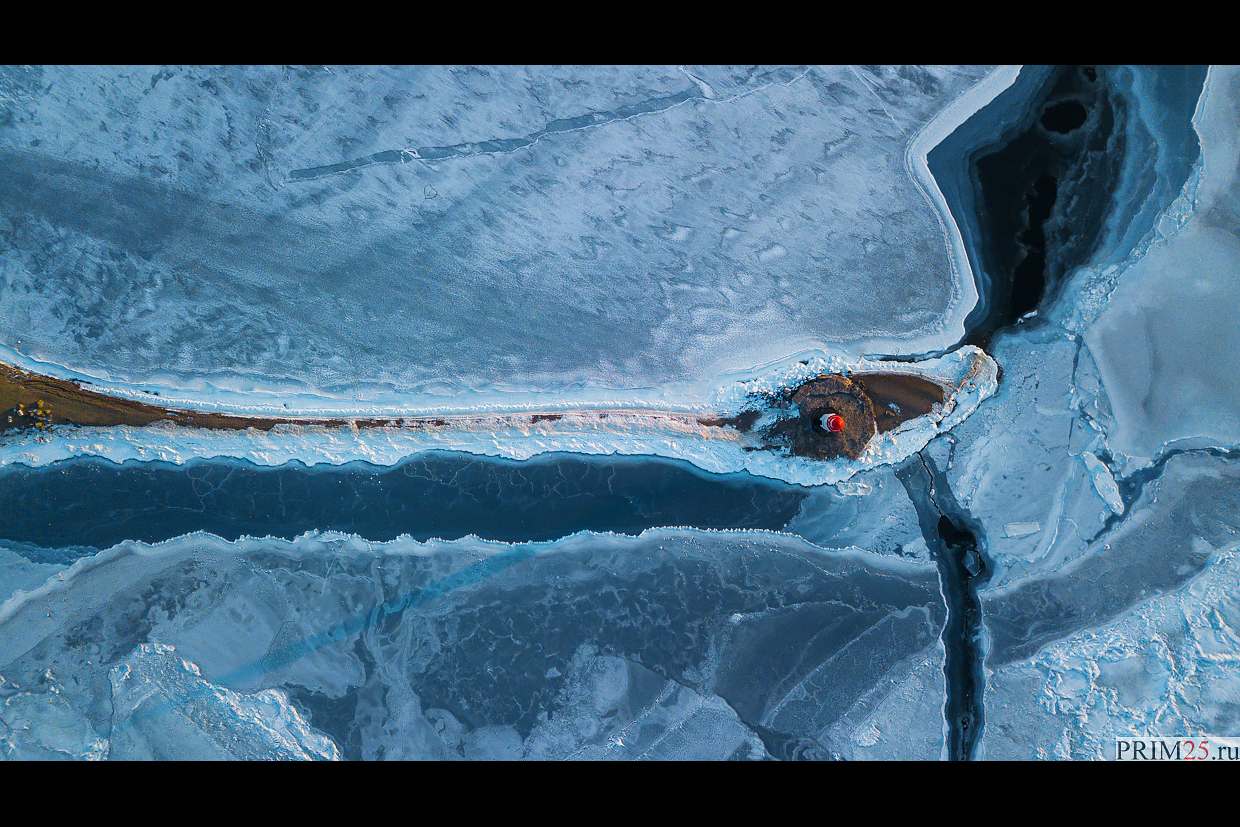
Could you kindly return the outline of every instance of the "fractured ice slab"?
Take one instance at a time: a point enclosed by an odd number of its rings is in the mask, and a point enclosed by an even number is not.
[[[1205,569],[1181,589],[1155,595],[1110,622],[1081,631],[1040,650],[1035,656],[998,667],[990,676],[987,693],[986,757],[1000,759],[1069,758],[1114,759],[1114,738],[1126,736],[1206,737],[1234,735],[1240,722],[1240,563],[1233,542],[1230,550],[1214,553]]]
[[[768,757],[763,743],[739,718],[734,710],[718,695],[703,695],[682,684],[667,679],[633,661],[612,656],[599,655],[594,647],[582,646],[568,667],[568,680],[561,690],[556,715],[536,724],[528,740],[528,758],[539,760],[714,760]]]
[[[1044,328],[1013,335],[999,334],[991,344],[997,361],[1004,366],[1004,378],[995,396],[959,427],[928,445],[962,505],[983,527],[992,589],[1035,572],[1053,570],[1076,558],[1114,512],[1099,492],[1082,456],[1099,448],[1104,435],[1097,423],[1108,409],[1105,392],[1099,388],[1093,363],[1080,338],[1070,338],[1062,332]]]
[[[818,545],[826,547],[858,547],[875,554],[892,555],[927,562],[929,553],[918,524],[916,511],[891,468],[885,467],[859,474],[846,483],[809,489],[795,514],[782,530],[802,537]]]
[[[1112,71],[1115,88],[1114,108],[1125,115],[1107,150],[1119,171],[1109,205],[1093,218],[1107,223],[1085,266],[1067,273],[1058,290],[1039,306],[1039,312],[1016,328],[995,335],[990,352],[1003,369],[1003,380],[995,395],[965,422],[926,448],[941,462],[961,503],[982,524],[991,565],[990,590],[1041,572],[1052,572],[1077,560],[1112,517],[1124,513],[1124,473],[1131,470],[1115,447],[1139,405],[1116,379],[1116,364],[1129,371],[1143,363],[1142,348],[1117,339],[1115,346],[1125,362],[1119,363],[1097,346],[1104,335],[1109,293],[1158,250],[1160,234],[1172,232],[1182,221],[1195,186],[1189,161],[1195,156],[1200,118],[1190,121],[1192,99],[1164,72],[1142,69]],[[1208,359],[1185,357],[1173,370],[1188,373],[1211,370]],[[1200,327],[1196,319],[1176,322],[1183,333]],[[1203,153],[1210,154],[1210,141],[1202,137]],[[1124,327],[1125,337],[1141,334]],[[1115,217],[1128,216],[1126,226]],[[1186,190],[1174,198],[1177,186]],[[1185,408],[1177,416],[1192,416]]]
[[[1081,455],[1086,468],[1094,485],[1095,490],[1113,512],[1120,515],[1124,513],[1125,508],[1115,479],[1109,468],[1093,453],[1087,451]]]
[[[1240,326],[1235,322],[1240,309],[1240,238],[1232,231],[1194,220],[1165,246],[1159,247],[1126,272],[1089,338],[1113,401],[1117,427],[1107,438],[1111,449],[1137,469],[1169,448],[1240,444],[1240,382],[1232,360],[1240,350]]]
[[[109,742],[95,731],[86,717],[73,708],[63,696],[61,688],[51,676],[45,674],[36,687],[29,689],[15,686],[0,677],[0,760],[100,760],[108,756]]]
[[[634,537],[584,533],[549,543],[510,545],[476,540],[374,543],[341,534],[231,542],[196,534],[156,546],[128,543],[79,561],[30,593],[15,595],[0,607],[0,675],[21,684],[50,669],[65,688],[65,698],[97,729],[107,730],[113,692],[126,735],[111,747],[142,755],[175,749],[154,722],[162,716],[189,730],[180,742],[210,753],[212,725],[239,732],[244,750],[330,755],[321,732],[348,758],[658,757],[674,758],[875,756],[938,758],[942,751],[942,604],[934,566],[815,546],[798,538],[771,533],[659,529]]]
[[[1174,590],[1201,572],[1216,549],[1230,546],[1240,526],[1240,468],[1236,462],[1201,453],[1172,456],[1156,479],[1147,483],[1128,514],[1061,567],[1014,584],[997,585],[982,593],[983,610],[991,639],[987,662],[994,665],[1028,657],[1049,642],[1113,617],[1152,594]]]
[[[767,69],[679,68],[88,68],[4,69],[0,146],[0,307],[8,321],[0,341],[25,356],[124,382],[236,389],[268,387],[359,394],[365,387],[450,396],[462,391],[642,387],[692,381],[834,343],[850,343],[863,352],[926,352],[958,340],[968,293],[954,277],[937,215],[904,165],[912,135],[985,75],[983,68],[816,66]]]
[[[984,595],[984,609],[990,634],[984,748],[989,758],[1111,758],[1117,736],[1230,736],[1240,722],[1240,604],[1240,569],[1236,539],[1240,526],[1240,465],[1205,454],[1182,454],[1168,460],[1114,530],[1099,538],[1069,569]]]
[[[328,760],[338,759],[338,750],[331,740],[309,728],[298,712],[290,704],[286,693],[271,689],[246,696],[204,682],[197,667],[177,656],[173,647],[145,642],[110,670],[114,711],[111,733],[113,757],[119,760],[223,760],[227,759]]]
[[[1184,206],[1193,210],[1187,221],[1168,214],[1154,242],[1142,258],[1122,272],[1095,325],[1086,334],[1112,402],[1116,423],[1106,442],[1126,468],[1140,468],[1170,448],[1240,445],[1240,381],[1234,368],[1240,344],[1240,201],[1236,125],[1240,93],[1237,70],[1227,67],[1212,67],[1194,123],[1202,139],[1202,161],[1198,179],[1184,195]]]

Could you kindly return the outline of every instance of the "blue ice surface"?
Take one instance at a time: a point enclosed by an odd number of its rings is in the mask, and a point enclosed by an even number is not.
[[[243,535],[291,539],[312,530],[347,532],[382,542],[406,534],[416,539],[455,539],[469,535],[507,542],[548,540],[587,530],[635,534],[654,526],[780,529],[795,516],[808,489],[746,474],[712,475],[683,462],[647,457],[588,457],[554,453],[523,462],[462,454],[423,454],[387,468],[362,462],[309,468],[297,462],[271,468],[240,460],[197,460],[181,465],[159,461],[114,463],[94,458],[63,461],[41,469],[13,464],[0,472],[0,539],[45,549],[75,549],[73,556],[112,546],[129,538],[152,543],[203,530],[233,541]]]
[[[552,700],[564,689],[579,652],[592,647],[676,679],[680,685],[716,692],[736,709],[745,725],[763,733],[767,749],[795,754],[800,738],[841,745],[822,735],[878,688],[889,685],[888,671],[934,644],[943,620],[933,573],[887,577],[873,571],[827,577],[845,556],[824,563],[814,548],[804,552],[804,560],[789,553],[797,551],[791,538],[743,538],[685,531],[685,543],[701,547],[688,554],[673,547],[671,535],[569,538],[570,553],[539,557],[531,547],[517,547],[477,559],[473,541],[461,541],[470,563],[437,580],[438,573],[419,573],[389,584],[375,566],[367,593],[379,594],[345,620],[327,619],[325,594],[353,595],[356,575],[311,574],[311,567],[297,557],[292,564],[276,561],[283,540],[253,541],[263,548],[251,555],[258,565],[268,556],[273,583],[290,570],[319,588],[289,587],[287,600],[306,600],[277,619],[278,633],[258,622],[228,642],[263,644],[268,655],[232,671],[216,671],[218,681],[253,680],[338,643],[341,654],[366,652],[379,666],[358,671],[371,683],[351,686],[331,703],[347,703],[351,697],[359,722],[372,717],[368,698],[382,697],[392,727],[387,747],[411,746],[417,743],[395,727],[426,714],[429,727],[458,716],[467,729],[482,733],[494,726],[520,729],[528,746],[538,741],[533,732],[572,705]],[[737,475],[716,478],[677,464],[647,458],[582,460],[556,456],[518,463],[448,455],[407,461],[393,468],[351,464],[344,467],[309,469],[296,465],[260,469],[243,461],[109,464],[98,460],[73,460],[40,469],[12,467],[0,473],[0,513],[6,515],[3,530],[15,533],[13,539],[44,548],[79,544],[77,552],[98,549],[125,539],[159,541],[203,529],[232,539],[247,533],[289,538],[310,528],[330,528],[381,541],[405,532],[420,539],[471,534],[494,539],[558,538],[585,529],[636,532],[655,525],[782,527],[801,508],[803,493],[787,486]],[[992,601],[988,619],[993,667],[1008,667],[1066,632],[1091,629],[1144,597],[1147,589],[1171,591],[1209,571],[1215,546],[1234,535],[1226,523],[1235,510],[1217,491],[1183,510],[1193,520],[1183,531],[1149,522],[1148,553],[1113,554],[1109,545],[1068,570],[1036,576]],[[1189,120],[1194,102],[1192,70],[1182,67],[1139,68],[1115,74],[1120,91],[1133,105],[1119,156],[1124,166],[1105,216],[1106,230],[1094,267],[1117,262],[1140,243],[1174,197],[1194,164],[1196,135]],[[595,354],[585,353],[578,364],[555,348],[534,346],[520,358],[496,348],[497,359],[460,359],[456,364],[482,368],[490,380],[498,372],[519,385],[550,377],[568,386],[581,377],[654,378],[663,382],[684,365],[659,358],[685,344],[679,340],[633,357],[632,365],[595,364]],[[30,196],[20,203],[73,231],[75,220],[95,222],[85,228],[110,236],[119,256],[152,273],[170,263],[179,278],[190,278],[177,264],[196,263],[212,245],[189,233],[181,233],[181,247],[149,249],[123,232],[127,225],[110,221],[124,212],[57,214],[55,200]],[[257,299],[241,317],[248,325],[220,348],[220,362],[186,368],[279,371],[277,356],[294,362],[307,352],[298,336],[263,324]],[[362,148],[347,153],[367,163],[333,162],[330,157],[303,161],[322,165],[286,169],[290,184],[342,180],[362,201],[379,189],[365,175],[385,182],[407,176],[405,152],[380,151],[367,156]],[[957,432],[961,441],[959,468],[983,468],[995,458],[994,478],[1011,476],[1024,500],[1062,496],[1063,483],[1049,480],[1031,461],[1037,452],[1000,449]],[[53,329],[44,346],[76,330],[79,347],[117,356],[132,367],[158,352],[170,357],[184,340],[141,340],[130,349],[125,342],[96,343],[108,305],[77,307],[61,303],[81,325]],[[711,253],[703,240],[705,222],[609,229],[612,238],[645,232],[661,240],[647,239],[657,252],[692,239],[702,247],[685,261],[741,262],[740,255]],[[110,180],[58,161],[24,156],[10,167],[11,179],[44,181],[80,176],[80,193],[112,193]],[[159,602],[183,602],[185,588],[171,573],[163,590],[114,595],[104,609],[127,621],[133,595],[144,594],[145,611],[163,625],[152,638],[186,631],[167,620],[174,613]],[[742,283],[741,296],[762,295],[763,278],[794,268],[798,244],[765,246],[767,236],[758,232],[746,253],[756,259],[757,285]],[[437,140],[439,156],[424,147],[418,151],[441,160],[477,162],[458,177],[480,179],[483,154],[513,152],[502,140]],[[382,356],[407,352],[354,341],[321,375],[348,384],[359,365],[382,365]],[[618,352],[626,352],[628,330],[612,326],[603,312],[578,325],[562,325],[573,358],[579,355],[582,336],[603,330]],[[1003,524],[1015,522],[1008,502],[994,496],[988,511],[985,485],[960,486],[978,497],[969,497],[975,513],[996,536]],[[104,632],[83,627],[77,644],[65,636],[62,660],[68,667],[93,647],[127,640],[103,623]],[[1029,370],[1037,372],[1044,394],[1023,406],[1046,418],[1052,401],[1066,395],[1049,381],[1049,348],[1039,351]],[[369,240],[361,265],[403,255],[409,232],[384,228],[385,236]],[[993,695],[992,709],[1003,709],[1009,700],[1018,720],[1045,708],[1044,696]],[[624,272],[626,257],[592,242],[587,259],[598,272]],[[492,186],[485,194],[450,193],[449,175],[435,181],[445,194],[426,195],[428,201],[453,196],[456,205],[475,200],[489,207],[504,189]],[[218,206],[216,226],[245,225],[246,216],[235,204]],[[59,642],[48,644],[19,668],[46,670]],[[843,728],[855,745],[881,737],[876,725]],[[489,309],[501,334],[513,332],[502,298]],[[966,177],[954,178],[955,189],[944,178],[943,189],[961,201],[971,197]],[[481,260],[501,273],[511,262],[496,262],[467,250],[453,252],[459,261]],[[383,379],[430,389],[435,377],[400,377],[390,372]],[[821,154],[848,153],[857,136],[827,142]],[[756,207],[744,220],[770,224],[777,207]],[[416,669],[413,690],[418,693],[401,704],[411,687],[383,682],[398,676],[404,682],[411,663]],[[49,277],[76,288],[82,281],[73,269],[55,270]],[[140,321],[138,294],[112,304]],[[14,236],[29,241],[42,227],[35,220],[16,227]],[[203,540],[190,534],[159,549],[166,554]],[[546,131],[579,129],[585,122],[548,120]],[[102,248],[88,252],[104,264],[95,275],[113,285]],[[1001,411],[999,429],[1025,428],[1025,422]],[[430,236],[480,224],[467,220],[426,231]],[[819,183],[830,184],[842,165],[825,164]],[[327,546],[316,554],[334,565],[342,555]],[[324,610],[324,621],[299,630],[296,624]],[[313,724],[327,729],[333,720],[316,707]],[[1043,512],[1019,516],[1037,517],[1049,533],[1059,530]],[[934,699],[928,719],[936,733],[941,703]],[[1128,635],[1124,643],[1145,646],[1157,637]],[[668,298],[668,308],[694,305],[685,295]],[[910,730],[895,726],[883,730],[907,742]],[[144,300],[163,288],[163,281],[152,277]],[[581,310],[593,295],[573,297],[570,309]],[[532,273],[514,268],[518,282],[537,281]],[[985,116],[992,130],[1005,101]],[[190,216],[202,205],[192,199],[181,204]],[[900,234],[920,239],[917,226],[901,227]],[[527,204],[543,195],[503,196]],[[746,234],[736,228],[724,229],[724,242],[741,244],[726,233]],[[244,251],[260,263],[268,248]],[[519,124],[511,135],[535,135],[537,132]],[[328,274],[344,278],[347,268],[333,264]],[[327,319],[341,317],[335,308],[318,308]],[[629,577],[615,574],[627,563],[637,568]],[[724,216],[722,228],[739,223],[740,216]],[[264,593],[256,584],[250,598],[261,604]],[[630,206],[641,207],[645,196],[631,196]],[[1037,688],[1056,687],[1050,679],[1037,681]],[[1023,463],[1032,469],[1028,475],[1013,473]],[[491,666],[502,663],[499,679],[491,676]],[[333,735],[346,744],[348,727]],[[409,309],[397,301],[392,311],[403,314]],[[1034,83],[1038,73],[1031,71],[1021,82]],[[1167,553],[1169,538],[1184,541]],[[373,317],[357,328],[375,330]],[[1032,351],[1038,343],[1027,338],[1021,344]],[[186,323],[192,331],[214,328]],[[282,237],[296,241],[295,227]],[[391,303],[387,294],[366,294]],[[1067,420],[1054,409],[1057,426]],[[504,227],[512,238],[521,227]],[[1157,693],[1145,693],[1141,701],[1156,699]],[[1063,371],[1077,382],[1078,370]],[[483,318],[489,307],[473,307]],[[514,181],[529,177],[516,169]],[[968,128],[952,137],[969,138]],[[710,742],[706,729],[697,741]],[[883,113],[873,115],[884,129]],[[781,682],[760,676],[786,676]]]
[[[367,543],[338,535],[228,541],[195,534],[153,548],[130,542],[68,572],[56,584],[80,606],[68,623],[49,616],[42,594],[18,600],[0,626],[0,656],[7,678],[24,686],[50,669],[70,701],[102,733],[110,713],[93,702],[100,662],[131,664],[135,642],[145,651],[155,641],[196,665],[204,681],[188,693],[166,693],[175,707],[215,695],[221,687],[240,694],[274,687],[292,695],[311,727],[332,737],[345,757],[480,757],[464,744],[503,729],[518,754],[570,756],[585,745],[604,746],[613,728],[643,756],[666,736],[682,757],[711,755],[721,714],[762,751],[788,758],[809,752],[850,754],[856,732],[907,682],[926,701],[907,711],[887,744],[901,756],[912,739],[919,757],[937,757],[942,721],[937,643],[944,616],[934,567],[845,550],[832,553],[796,537],[772,532],[653,529],[637,537],[584,532],[552,542],[509,545],[477,540]],[[631,664],[629,679],[592,680],[599,657]],[[169,704],[158,697],[132,714],[138,728],[154,727]],[[679,686],[689,688],[688,706],[662,724]],[[114,666],[112,684],[129,670]],[[224,720],[224,732],[245,722]],[[903,694],[889,701],[903,709]]]

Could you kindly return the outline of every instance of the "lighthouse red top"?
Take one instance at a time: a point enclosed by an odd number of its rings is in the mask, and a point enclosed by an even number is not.
[[[831,432],[839,432],[843,430],[844,426],[844,422],[841,416],[833,413],[827,416],[824,420],[826,428]]]

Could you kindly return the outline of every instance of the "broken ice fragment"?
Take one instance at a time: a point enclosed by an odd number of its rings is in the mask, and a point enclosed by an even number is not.
[[[1009,538],[1018,538],[1037,533],[1041,530],[1040,522],[1034,521],[1027,521],[1025,522],[1014,522],[1005,524],[1004,528],[1005,536]]]
[[[112,757],[126,759],[216,760],[225,759],[338,759],[338,751],[332,740],[310,728],[282,690],[268,689],[247,696],[204,681],[197,667],[179,658],[172,647],[156,643],[143,643],[124,661],[112,669],[110,676],[115,714]]]
[[[1100,496],[1115,514],[1120,515],[1124,513],[1125,507],[1119,492],[1117,484],[1108,467],[1100,461],[1096,455],[1091,452],[1085,452],[1081,457],[1091,477],[1095,488]]]

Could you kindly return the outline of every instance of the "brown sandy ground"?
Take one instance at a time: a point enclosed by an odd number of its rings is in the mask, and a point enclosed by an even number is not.
[[[188,427],[238,430],[248,428],[267,430],[280,423],[333,426],[428,428],[467,423],[477,426],[480,416],[343,419],[256,417],[169,408],[152,403],[114,397],[83,387],[78,383],[35,374],[0,363],[0,432],[31,429],[47,430],[56,425],[99,426],[127,425],[143,426],[157,422],[169,422]],[[885,432],[910,419],[929,413],[933,405],[944,401],[943,387],[913,375],[883,373],[816,377],[792,392],[790,398],[801,414],[781,428],[779,435],[795,455],[827,459],[841,454],[855,459],[875,433]],[[660,412],[646,412],[654,417],[678,420],[692,419],[699,425],[747,433],[759,414],[752,411],[733,417],[691,417]],[[555,422],[565,417],[560,412],[503,415],[507,422]],[[845,421],[844,431],[832,434],[821,427],[820,418],[827,413],[838,413]],[[599,419],[607,418],[608,412],[601,411],[596,414]]]

